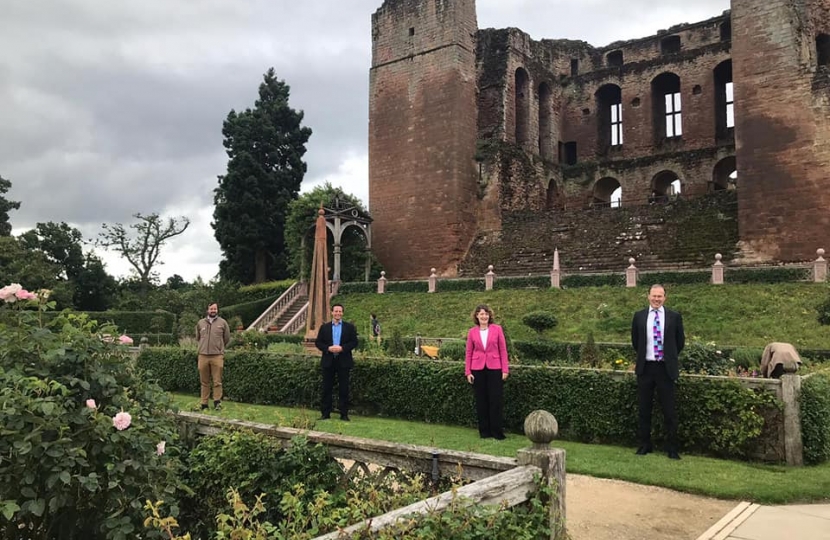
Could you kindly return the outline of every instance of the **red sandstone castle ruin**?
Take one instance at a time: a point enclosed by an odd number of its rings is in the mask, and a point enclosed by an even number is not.
[[[604,260],[618,268],[628,256],[637,256],[640,267],[692,266],[711,261],[716,251],[737,262],[782,262],[810,260],[818,247],[828,247],[830,191],[830,0],[732,0],[731,10],[699,23],[679,25],[645,38],[595,47],[579,40],[535,40],[517,28],[478,30],[474,0],[386,0],[372,17],[373,56],[370,81],[369,184],[375,252],[391,278],[422,276],[434,265],[445,276],[479,271],[493,263],[502,274],[547,270],[555,246],[563,252],[564,265],[585,270],[602,269]]]

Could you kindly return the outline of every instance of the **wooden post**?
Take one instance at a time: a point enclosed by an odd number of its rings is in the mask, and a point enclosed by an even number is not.
[[[801,377],[794,372],[798,367],[797,363],[784,365],[785,373],[780,377],[782,394],[784,423],[784,447],[786,464],[793,466],[803,466],[803,446],[799,404],[801,389]]]
[[[380,294],[384,294],[385,292],[386,284],[385,271],[381,271],[381,276],[378,280],[377,289],[377,293]]]
[[[814,282],[822,282],[826,281],[828,268],[827,261],[823,257],[825,250],[820,247],[817,251],[817,258],[813,264],[813,278]]]
[[[716,261],[712,267],[712,284],[719,285],[724,283],[724,266],[721,261],[722,256],[719,252],[715,256]]]
[[[632,257],[633,258],[629,258],[629,262],[630,266],[626,270],[626,287],[636,287],[637,283],[638,271],[634,264],[636,260]]]
[[[495,278],[495,274],[493,271],[493,265],[488,265],[488,271],[485,275],[485,290],[489,291],[493,289],[494,280]]]
[[[431,273],[428,282],[428,293],[432,293],[436,292],[436,286],[437,282],[436,269],[432,267],[430,271]]]
[[[553,264],[553,267],[551,271],[551,288],[561,288],[561,272],[560,268],[558,248],[555,248]]]
[[[550,448],[550,443],[558,433],[558,423],[552,414],[543,410],[537,410],[530,413],[526,418],[524,424],[525,435],[534,443],[532,447],[520,450],[517,454],[518,465],[533,465],[542,469],[545,481],[553,493],[549,502],[549,514],[551,534],[551,540],[563,540],[567,538],[566,523],[566,505],[565,501],[566,489],[566,455],[564,449]]]

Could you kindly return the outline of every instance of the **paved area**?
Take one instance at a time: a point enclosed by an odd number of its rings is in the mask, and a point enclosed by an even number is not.
[[[761,506],[744,502],[738,505],[696,540],[830,540],[830,504],[771,506]]]

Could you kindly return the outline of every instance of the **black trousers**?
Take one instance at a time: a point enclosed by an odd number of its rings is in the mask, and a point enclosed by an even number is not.
[[[333,396],[332,396],[335,378],[337,378],[339,386],[339,410],[341,416],[347,416],[349,408],[349,399],[350,367],[344,367],[339,365],[335,362],[331,367],[322,367],[322,389],[321,410],[322,416],[330,416],[333,406]]]
[[[655,389],[663,412],[667,441],[666,439],[667,451],[677,451],[677,418],[675,400],[675,383],[667,374],[665,362],[646,361],[643,374],[637,376],[639,414],[638,415],[638,438],[642,446],[651,446],[651,421]]]
[[[503,408],[503,383],[501,370],[486,369],[471,371],[474,377],[473,386],[475,397],[479,432],[482,437],[503,437],[503,424],[502,420]]]

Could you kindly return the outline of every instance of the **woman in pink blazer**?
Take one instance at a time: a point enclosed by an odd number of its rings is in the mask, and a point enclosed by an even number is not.
[[[469,330],[466,343],[465,372],[467,380],[473,387],[475,395],[479,430],[481,438],[494,438],[500,440],[505,438],[502,425],[503,397],[503,384],[508,376],[509,368],[505,337],[502,328],[495,324],[492,310],[486,305],[478,305],[473,314],[474,327]]]

